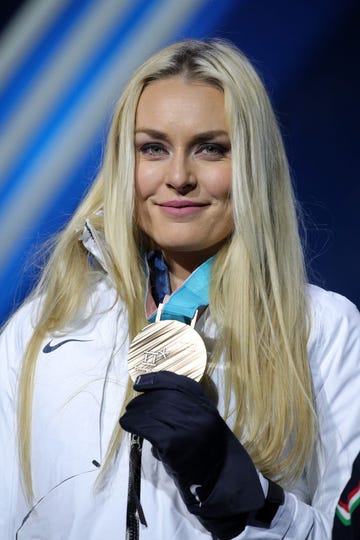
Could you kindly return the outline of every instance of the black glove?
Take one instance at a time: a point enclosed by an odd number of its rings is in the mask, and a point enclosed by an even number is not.
[[[264,508],[265,498],[257,470],[246,451],[228,427],[204,392],[200,384],[187,377],[164,371],[140,376],[134,385],[135,390],[143,393],[132,400],[128,405],[120,423],[123,429],[147,439],[152,444],[154,456],[161,460],[166,470],[173,478],[189,511],[197,516],[205,528],[221,540],[227,540],[239,534],[248,523],[249,516],[257,516],[258,509],[267,520],[270,514],[259,509]],[[278,504],[271,513],[271,519],[276,511]],[[255,518],[255,524],[260,525]],[[270,526],[265,522],[263,526]]]

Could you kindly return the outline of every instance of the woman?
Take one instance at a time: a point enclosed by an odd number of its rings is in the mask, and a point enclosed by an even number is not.
[[[134,74],[119,101],[110,132],[103,167],[93,187],[60,238],[35,294],[10,321],[1,338],[1,420],[2,460],[0,530],[4,538],[140,538],[204,539],[329,538],[336,503],[360,444],[358,387],[359,313],[345,298],[306,284],[294,202],[285,154],[271,106],[260,80],[246,58],[232,46],[219,41],[188,41],[170,46],[152,57]],[[169,371],[141,375],[132,389],[127,370],[129,343],[149,321],[153,321],[159,304],[163,304],[162,318],[190,322],[198,310],[196,329],[206,344],[208,360],[202,383]],[[129,471],[129,432],[133,434]]]

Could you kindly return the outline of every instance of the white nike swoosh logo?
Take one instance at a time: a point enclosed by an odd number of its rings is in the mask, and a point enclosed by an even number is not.
[[[191,485],[189,489],[190,489],[191,494],[195,497],[196,501],[199,502],[199,507],[202,504],[200,499],[196,491],[197,489],[198,488],[203,486],[198,484],[194,484],[192,485]]]

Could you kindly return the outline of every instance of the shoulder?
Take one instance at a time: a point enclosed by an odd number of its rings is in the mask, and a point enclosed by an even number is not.
[[[15,313],[8,321],[2,329],[0,336],[1,363],[7,362],[13,366],[17,365],[21,361],[27,345],[35,329],[40,317],[43,304],[43,296],[36,296],[27,300]],[[77,318],[70,329],[72,333],[79,331],[83,332],[95,327],[105,319],[107,314],[115,312],[125,313],[125,308],[122,302],[118,301],[115,291],[106,280],[100,280],[89,291],[84,307],[80,310]],[[60,335],[65,335],[69,329],[65,329]],[[116,310],[113,309],[116,304]]]
[[[338,293],[324,289],[316,285],[308,284],[306,289],[309,302],[311,307],[315,310],[333,315],[337,313],[341,316],[351,316],[359,314],[357,307],[346,297]]]
[[[10,318],[1,330],[0,339],[0,344],[1,348],[5,347],[6,349],[11,344],[14,349],[22,351],[25,347],[33,332],[38,319],[41,307],[41,297],[37,297],[25,302]]]
[[[343,296],[334,292],[328,291],[316,286],[309,285],[307,289],[308,294],[310,317],[310,333],[308,346],[310,363],[316,386],[317,374],[321,377],[322,384],[329,379],[335,380],[338,376],[338,382],[344,381],[351,378],[355,370],[359,373],[360,357],[360,315],[358,309],[353,303]]]
[[[310,315],[310,342],[315,341],[324,343],[330,341],[347,337],[359,338],[360,332],[360,314],[356,306],[349,300],[345,297],[335,292],[325,290],[317,286],[312,285],[308,285],[307,291]]]

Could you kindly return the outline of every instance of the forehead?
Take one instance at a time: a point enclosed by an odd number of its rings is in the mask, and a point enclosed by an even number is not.
[[[206,129],[215,129],[224,128],[226,125],[223,90],[206,82],[188,81],[181,78],[175,77],[152,82],[144,88],[138,103],[136,117],[136,128],[148,123],[173,124],[183,125],[184,123],[203,124]]]

